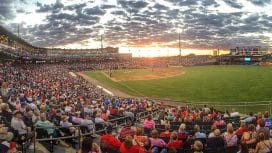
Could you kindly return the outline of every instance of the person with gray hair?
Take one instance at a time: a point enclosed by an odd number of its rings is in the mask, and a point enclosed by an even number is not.
[[[37,128],[41,128],[47,131],[48,135],[53,135],[54,131],[53,126],[54,128],[54,124],[47,120],[46,114],[45,113],[41,113],[40,117],[41,119],[37,121],[36,126]]]
[[[195,125],[194,128],[195,132],[194,136],[196,137],[194,138],[206,138],[206,134],[201,132],[200,129],[199,125]]]

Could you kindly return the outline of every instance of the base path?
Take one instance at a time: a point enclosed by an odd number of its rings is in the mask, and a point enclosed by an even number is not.
[[[108,90],[114,94],[114,96],[121,97],[132,97],[136,98],[135,97],[121,91],[117,89],[113,88],[98,81],[97,80],[90,77],[81,72],[78,72],[77,74],[82,77],[86,80],[92,84],[97,86],[101,86],[103,88]]]

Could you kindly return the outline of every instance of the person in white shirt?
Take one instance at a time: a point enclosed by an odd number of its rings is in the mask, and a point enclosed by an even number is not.
[[[21,118],[22,118],[22,115],[20,111],[15,111],[14,114],[14,116],[11,121],[11,127],[18,131],[19,135],[22,135],[27,134],[27,128],[25,124]]]
[[[101,114],[99,113],[97,113],[95,119],[95,123],[97,123],[102,124],[106,122],[101,118]]]

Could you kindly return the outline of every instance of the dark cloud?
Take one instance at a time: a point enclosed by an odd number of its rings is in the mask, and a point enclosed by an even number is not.
[[[247,0],[254,4],[259,6],[263,6],[271,3],[271,0]]]
[[[42,3],[38,2],[37,1],[36,6],[39,8],[35,11],[39,13],[52,12],[60,12],[62,8],[63,9],[64,8],[64,4],[62,4],[60,0],[58,0],[54,3],[49,5],[45,4],[43,5]]]
[[[202,0],[201,3],[203,6],[212,6],[217,7],[220,5],[214,0]]]
[[[161,10],[169,10],[169,8],[167,6],[156,3],[153,7],[154,9]]]
[[[251,15],[244,19],[244,23],[246,24],[250,24],[248,25],[253,24],[258,24],[258,22],[259,18],[260,18],[258,14],[253,14],[255,15]]]
[[[148,4],[146,1],[136,0],[137,1],[133,0],[119,0],[118,3],[120,6],[121,4],[121,7],[125,9],[129,12],[132,13],[136,13],[141,9],[145,8]]]
[[[82,9],[87,6],[86,3],[81,3],[83,4],[78,4],[66,6],[65,7],[64,9],[70,10],[70,11]]]
[[[84,14],[85,13],[88,15],[104,15],[106,12],[98,7],[94,7],[92,8],[87,8],[84,10]]]
[[[234,8],[240,9],[244,7],[243,6],[242,4],[237,2],[237,0],[224,0],[225,3],[230,6]]]
[[[117,6],[113,5],[104,4],[99,7],[102,9],[106,9],[115,8]]]
[[[197,5],[197,2],[199,1],[195,0],[168,0],[171,2],[175,4],[176,5],[184,6]]]
[[[122,16],[126,16],[127,15],[125,11],[121,10],[117,10],[112,12],[111,13],[111,14],[116,15]]]

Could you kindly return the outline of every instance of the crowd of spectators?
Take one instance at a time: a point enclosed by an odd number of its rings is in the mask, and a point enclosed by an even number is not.
[[[78,125],[84,127],[85,130],[89,132],[93,129],[96,124],[102,124],[103,126],[110,125],[108,121],[112,118],[121,117],[127,117],[131,121],[135,121],[135,113],[141,111],[145,111],[148,105],[152,106],[152,102],[145,100],[139,100],[128,98],[124,98],[110,97],[106,95],[99,89],[89,83],[79,76],[70,75],[70,70],[61,64],[57,65],[31,64],[18,65],[11,63],[2,63],[0,66],[0,83],[1,87],[0,114],[1,119],[0,130],[1,138],[0,136],[1,145],[5,146],[10,150],[15,149],[13,145],[6,145],[15,140],[18,144],[27,140],[30,144],[29,148],[33,150],[34,127],[44,129],[46,135],[53,137],[58,137],[68,133],[69,134],[77,133],[83,131],[78,131],[71,125]],[[55,125],[62,129],[54,129]]]

